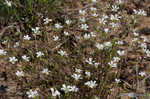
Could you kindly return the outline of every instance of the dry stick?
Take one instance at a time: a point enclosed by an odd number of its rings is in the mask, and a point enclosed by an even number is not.
[[[138,66],[136,66],[136,76],[137,80],[136,91],[136,95],[138,93],[139,89],[139,85],[138,72]],[[138,99],[138,96],[135,96],[136,99]]]
[[[97,3],[91,3],[81,8],[74,9],[70,9],[68,10],[73,11],[85,9],[96,4]]]
[[[5,27],[4,27],[0,33],[0,39],[1,39],[3,34],[4,34],[6,30],[12,27],[15,27],[13,26],[17,23],[15,23],[9,26]]]
[[[139,84],[138,73],[138,66],[136,66],[136,76],[137,80],[136,91],[136,95],[138,93],[140,85],[139,86],[140,82]],[[136,96],[136,99],[138,99],[138,96]]]
[[[69,13],[70,14],[71,14],[75,11],[76,11],[80,10],[85,9],[96,4],[97,3],[91,3],[81,8],[73,9],[68,9],[68,11],[74,11]]]
[[[122,93],[118,96],[117,97],[123,96],[136,97],[134,98],[139,99],[139,96],[147,96],[144,94],[139,94],[138,92],[140,87],[140,83],[138,77],[138,66],[136,66],[136,74],[137,80],[136,93],[130,92],[132,93]],[[143,79],[146,79],[150,77],[150,75],[147,77]],[[127,82],[125,83],[129,85]],[[143,81],[142,79],[141,83]],[[124,80],[124,82],[125,82],[125,81]]]
[[[60,44],[53,48],[51,51],[53,51],[59,48],[65,43],[69,40],[69,38],[67,39]]]

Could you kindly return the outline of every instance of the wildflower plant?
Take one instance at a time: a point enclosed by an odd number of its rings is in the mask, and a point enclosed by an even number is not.
[[[4,3],[7,8],[21,8],[13,11],[14,15],[10,17],[9,26],[5,27],[6,24],[2,26],[2,30],[0,34],[0,55],[1,59],[0,62],[2,70],[6,70],[8,77],[4,77],[5,71],[1,78],[7,79],[10,86],[14,84],[16,89],[13,94],[21,93],[23,98],[40,99],[80,99],[97,99],[101,98],[103,99],[107,98],[116,99],[117,96],[126,95],[132,97],[138,97],[140,89],[137,89],[140,83],[146,83],[147,84],[149,76],[149,60],[150,56],[149,41],[149,37],[140,31],[138,22],[140,18],[145,18],[149,13],[143,8],[136,8],[128,6],[132,1],[116,0],[115,1],[109,0],[89,0],[77,1],[45,0],[36,0],[22,1],[4,0]],[[121,92],[130,92],[132,93],[122,95]],[[144,89],[144,93],[148,93],[148,89]],[[137,88],[133,88],[136,84]],[[18,13],[24,13],[24,15]],[[11,90],[8,95],[11,94]],[[18,99],[17,95],[15,98]]]

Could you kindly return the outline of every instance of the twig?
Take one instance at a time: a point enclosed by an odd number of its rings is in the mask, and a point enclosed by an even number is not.
[[[138,66],[136,66],[136,74],[137,82],[136,89],[136,93],[139,91],[140,85],[138,77]]]
[[[69,40],[69,38],[67,39],[60,44],[53,48],[51,51],[53,51],[59,48],[65,43]]]
[[[144,94],[136,93],[130,92],[132,93],[122,93],[118,96],[117,97],[123,96],[127,96],[138,99],[139,96],[147,96]]]
[[[17,24],[15,23],[9,26],[5,27],[4,27],[0,33],[0,39],[1,39],[3,34],[4,34],[6,30],[12,27],[15,27],[13,26]]]
[[[96,4],[97,3],[91,3],[81,8],[73,9],[68,9],[68,11],[75,11],[85,9]]]

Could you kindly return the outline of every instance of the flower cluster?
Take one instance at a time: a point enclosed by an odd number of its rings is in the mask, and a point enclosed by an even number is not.
[[[100,63],[94,61],[93,58],[89,58],[85,60],[88,64],[95,66],[97,68]]]
[[[100,50],[103,50],[104,48],[107,49],[111,47],[112,45],[112,43],[108,41],[109,42],[105,42],[102,44],[96,43],[96,47]]]
[[[108,64],[112,67],[117,67],[117,63],[121,60],[120,59],[119,57],[113,57],[112,62],[111,60]]]
[[[137,10],[135,9],[133,10],[136,15],[146,16],[148,14],[143,10],[141,9]]]
[[[88,39],[92,37],[96,37],[96,33],[95,32],[91,32],[89,33],[85,33],[84,36],[85,39]]]
[[[40,35],[41,31],[40,32],[40,27],[34,27],[36,28],[32,28],[32,30],[36,35]]]
[[[97,86],[96,81],[91,81],[93,80],[87,82],[84,84],[91,88],[93,88]]]
[[[57,52],[62,56],[67,56],[68,55],[66,51],[61,50]]]
[[[63,83],[61,90],[65,91],[65,93],[72,92],[77,92],[78,90],[79,89],[75,86],[72,86],[64,84]]]
[[[38,95],[38,93],[35,89],[34,92],[31,88],[30,90],[25,93],[27,94],[29,98],[36,98]]]

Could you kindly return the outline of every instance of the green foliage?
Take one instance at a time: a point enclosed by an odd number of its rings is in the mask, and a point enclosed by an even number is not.
[[[49,12],[49,13],[53,10],[55,10],[56,6],[59,2],[59,0],[20,0],[10,1],[12,5],[10,6],[7,5],[5,0],[0,0],[0,19],[3,21],[8,21],[8,19],[11,19],[11,21],[19,20],[17,21],[21,22],[22,18],[26,17],[30,19],[32,19],[37,16],[38,13],[42,13],[43,14]]]
[[[10,7],[6,5],[4,0],[0,0],[0,20],[5,20],[3,19],[8,20],[9,16],[13,15],[12,14],[12,10],[13,11],[12,7]]]

